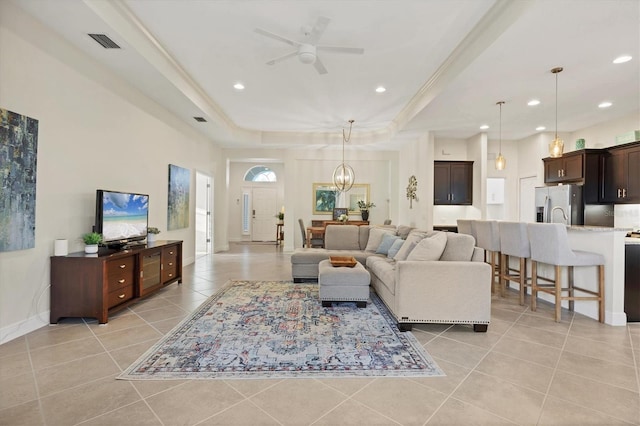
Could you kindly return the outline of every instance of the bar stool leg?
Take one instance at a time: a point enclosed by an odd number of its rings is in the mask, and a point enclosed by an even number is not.
[[[569,298],[570,296],[569,303],[569,309],[570,311],[574,311],[574,300],[571,299],[574,297],[575,292],[574,291],[574,267],[572,266],[568,266],[568,278]]]
[[[562,283],[561,276],[561,266],[557,265],[555,267],[555,321],[560,323],[561,319],[561,303],[562,299],[561,294]]]
[[[604,265],[599,265],[599,321],[600,323],[604,323],[605,316],[604,313]]]
[[[537,262],[533,260],[532,261],[532,288],[531,307],[531,311],[535,312],[537,308],[536,304],[537,302]]]
[[[520,287],[519,292],[520,301],[520,305],[524,305],[525,296],[526,288],[526,259],[521,257],[519,260],[520,281],[519,282]]]

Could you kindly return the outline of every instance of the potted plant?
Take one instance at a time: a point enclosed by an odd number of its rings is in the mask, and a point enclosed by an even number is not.
[[[339,221],[343,223],[343,224],[347,222],[348,220],[349,219],[347,214],[341,214],[338,218]]]
[[[85,253],[98,253],[98,244],[102,243],[103,238],[102,234],[94,232],[83,234],[82,238],[85,245]]]
[[[366,202],[363,200],[359,200],[357,204],[358,204],[358,208],[360,209],[361,215],[362,220],[364,221],[368,220],[369,216],[369,210],[375,206],[376,205],[372,202]]]
[[[148,227],[147,230],[147,241],[148,243],[155,242],[156,240],[157,235],[161,232],[157,227]]]

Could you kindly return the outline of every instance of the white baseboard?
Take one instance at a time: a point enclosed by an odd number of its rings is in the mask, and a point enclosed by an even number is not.
[[[45,311],[29,318],[23,321],[17,322],[0,329],[0,344],[3,344],[22,336],[49,324],[50,311]]]

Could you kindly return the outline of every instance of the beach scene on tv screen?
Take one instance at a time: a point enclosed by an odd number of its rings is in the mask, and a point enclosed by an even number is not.
[[[144,195],[107,192],[103,192],[103,228],[102,233],[105,241],[120,240],[144,236],[146,235],[148,207],[148,196]]]

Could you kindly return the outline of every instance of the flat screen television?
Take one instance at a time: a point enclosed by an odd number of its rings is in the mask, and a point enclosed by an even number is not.
[[[114,247],[122,247],[134,242],[143,240],[147,237],[148,217],[148,208],[149,196],[145,194],[103,190],[99,189],[96,193],[96,218],[94,231],[103,234],[103,245]]]

